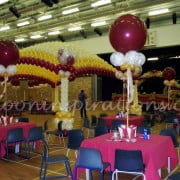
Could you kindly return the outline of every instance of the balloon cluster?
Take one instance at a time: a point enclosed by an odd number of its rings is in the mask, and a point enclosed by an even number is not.
[[[167,87],[168,86],[174,86],[176,83],[175,79],[176,75],[176,71],[171,67],[166,67],[163,71],[163,75],[162,73],[164,80],[165,78],[164,83]]]
[[[17,62],[19,58],[19,51],[15,43],[11,41],[5,40],[0,40],[0,74],[3,75],[14,75],[16,72],[16,65],[15,65]]]
[[[119,67],[122,72],[117,72],[116,75],[117,78],[124,80],[126,76],[123,72],[129,69],[133,72],[132,73],[133,77],[137,77],[141,75],[142,70],[141,66],[145,63],[145,57],[143,54],[136,51],[140,49],[144,46],[146,39],[147,32],[144,24],[138,17],[133,15],[128,14],[118,17],[112,25],[110,31],[109,36],[110,42],[113,47],[117,52],[113,53],[110,58],[110,61],[114,66]]]
[[[58,57],[60,63],[62,63],[57,66],[57,67],[59,75],[61,75],[61,77],[68,77],[69,81],[73,81],[75,78],[75,73],[74,75],[75,69],[73,66],[74,62],[75,62],[75,58],[68,53],[69,52],[63,49],[60,49],[58,52]]]

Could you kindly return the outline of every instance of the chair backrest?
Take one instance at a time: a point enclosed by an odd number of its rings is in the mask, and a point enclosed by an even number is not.
[[[128,150],[116,149],[115,152],[115,162],[114,166],[116,170],[117,169],[121,171],[134,172],[139,172],[144,171],[144,167],[142,153],[140,150]]]
[[[178,147],[179,146],[179,142],[178,144],[176,133],[174,129],[164,129],[160,131],[160,135],[166,136],[170,136],[173,142],[174,146],[174,147]]]
[[[82,130],[78,129],[72,129],[74,130],[70,130],[68,133],[68,146],[67,144],[68,148],[73,149],[78,149],[80,147],[81,143],[84,139],[84,136]]]
[[[63,121],[59,121],[58,124],[58,128],[57,126],[58,131],[62,131],[62,125]]]
[[[23,117],[21,118],[19,118],[18,121],[21,122],[29,122],[29,118]]]
[[[6,143],[12,143],[21,142],[25,140],[23,134],[23,129],[21,128],[13,128],[15,129],[10,129],[8,132],[7,136]]]
[[[95,129],[94,136],[95,134],[95,137],[108,133],[108,128],[105,126],[97,126]]]
[[[44,139],[42,127],[32,127],[29,131],[29,132],[28,136],[27,141],[32,141],[43,140]]]
[[[106,113],[101,113],[99,116],[100,118],[108,116]]]
[[[97,124],[97,117],[94,115],[92,115],[91,118],[91,124],[92,126],[96,126]]]
[[[90,128],[90,123],[88,119],[86,117],[85,119],[84,117],[83,122],[84,120],[83,127],[88,128]]]
[[[106,126],[105,120],[101,118],[99,118],[98,121],[98,125],[96,126]]]
[[[124,125],[123,121],[115,119],[113,120],[112,121],[112,125],[111,129],[113,130],[117,130],[119,126],[120,127],[123,123]]]
[[[147,134],[151,134],[151,130],[148,128],[144,127],[140,126],[142,127],[137,127],[137,133],[143,134],[144,133],[144,129],[148,130],[147,131]]]
[[[47,119],[44,123],[44,131],[47,131],[48,129],[48,121]]]
[[[78,154],[76,162],[76,167],[78,167],[90,169],[99,170],[103,169],[103,164],[101,156],[101,153],[96,149],[92,148],[88,148],[80,147],[78,151]]]

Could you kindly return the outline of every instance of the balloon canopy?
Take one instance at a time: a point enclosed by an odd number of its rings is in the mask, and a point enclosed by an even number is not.
[[[173,79],[175,79],[176,75],[176,71],[171,67],[166,67],[163,72],[163,77],[165,80],[169,80],[169,81]]]
[[[10,65],[15,65],[17,62],[19,58],[19,52],[18,48],[14,42],[7,40],[0,40],[0,64],[4,66],[5,67],[9,66]]]
[[[121,52],[125,54],[127,51],[132,50],[140,50],[144,45],[146,41],[147,31],[143,21],[142,21],[136,16],[128,14],[121,16],[115,20],[110,29],[109,36],[110,42],[112,46],[116,51]]]

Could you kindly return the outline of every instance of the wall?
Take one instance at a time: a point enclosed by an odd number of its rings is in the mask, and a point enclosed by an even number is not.
[[[148,38],[150,41],[148,46],[146,46],[146,48],[172,46],[179,45],[180,43],[180,38],[179,34],[180,30],[180,24],[173,24],[175,25],[164,26],[156,28],[151,28],[153,29],[148,30],[149,34],[149,38]],[[113,52],[114,50],[111,46],[108,35],[103,35],[105,36],[96,37],[89,39],[82,40],[70,42],[76,45],[80,46],[90,51],[91,52],[96,54],[107,53]]]

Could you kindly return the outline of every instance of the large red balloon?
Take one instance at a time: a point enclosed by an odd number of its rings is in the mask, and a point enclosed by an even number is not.
[[[13,65],[16,64],[19,58],[19,51],[15,43],[11,41],[5,40],[0,40],[0,64],[6,67],[9,65]]]
[[[171,67],[166,67],[163,72],[163,76],[165,80],[170,80],[168,81],[175,79],[176,75],[176,71]]]
[[[126,15],[121,16],[115,20],[110,29],[109,36],[110,42],[114,49],[119,52],[125,53],[130,50],[140,50],[144,45],[146,41],[147,32],[146,28],[144,24],[138,17],[133,15],[128,14]]]

